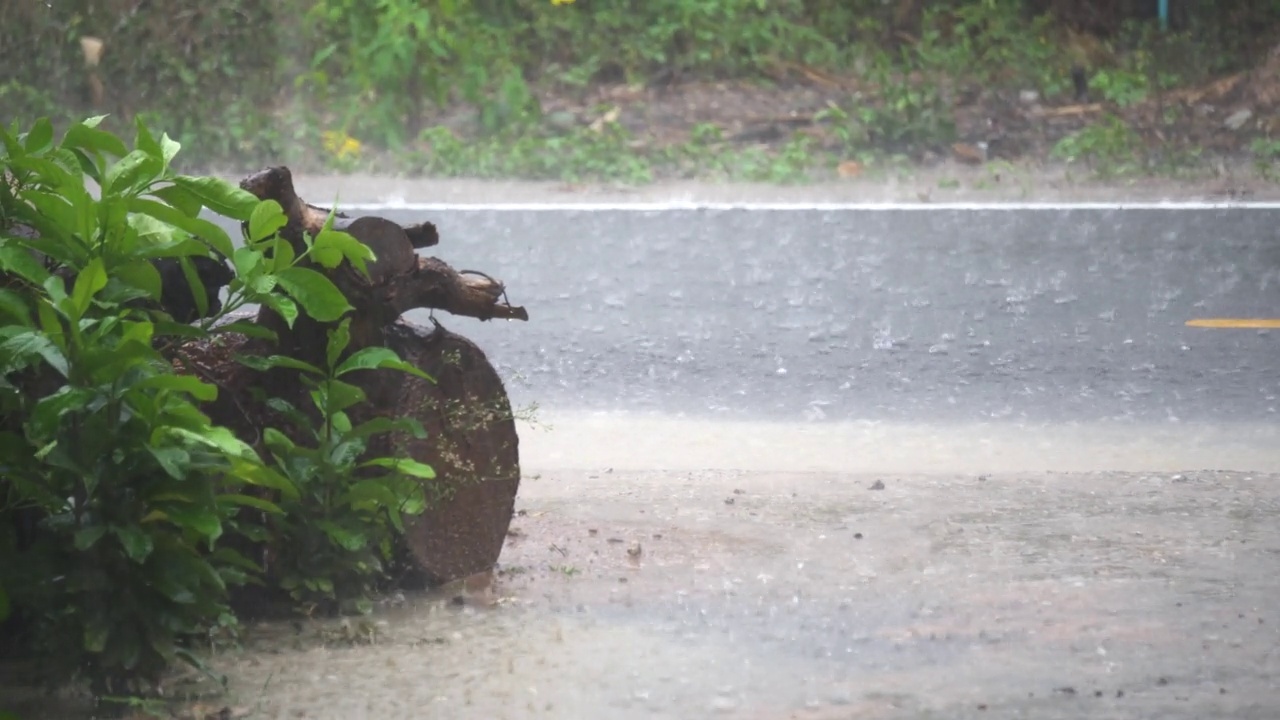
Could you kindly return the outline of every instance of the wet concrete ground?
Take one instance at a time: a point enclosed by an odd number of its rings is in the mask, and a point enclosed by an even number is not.
[[[263,718],[437,717],[442,718],[1274,718],[1280,699],[1280,474],[1233,472],[868,475],[725,471],[627,472],[552,471],[526,482],[502,567],[492,586],[393,601],[375,617],[373,640],[307,627],[300,633],[278,626],[260,632],[243,656],[225,657],[240,706]]]

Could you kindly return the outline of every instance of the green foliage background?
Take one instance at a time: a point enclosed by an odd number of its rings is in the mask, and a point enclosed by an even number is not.
[[[693,78],[768,79],[787,62],[872,80],[885,94],[873,104],[880,116],[868,118],[849,106],[850,133],[862,149],[894,151],[946,143],[950,131],[938,88],[957,75],[1055,97],[1067,90],[1072,50],[1064,40],[1066,28],[1101,38],[1127,54],[1141,48],[1154,21],[1156,0],[575,0],[168,0],[65,0],[56,3],[8,2],[0,7],[0,104],[10,119],[71,118],[109,112],[108,129],[125,130],[140,116],[192,149],[182,159],[205,168],[252,167],[270,158],[303,169],[351,169],[351,156],[325,144],[324,132],[356,137],[367,146],[394,150],[431,145],[421,133],[438,133],[450,110],[466,110],[464,141],[482,146],[448,162],[438,157],[410,157],[402,169],[442,174],[549,176],[600,175],[599,158],[611,153],[610,140],[583,135],[567,138],[586,157],[575,159],[545,141],[567,135],[547,126],[536,99],[542,90],[570,93],[598,82],[660,83]],[[1172,32],[1177,49],[1159,63],[1169,76],[1186,83],[1255,64],[1280,37],[1280,0],[1180,0],[1173,5]],[[89,108],[90,84],[78,40],[85,35],[104,39],[106,47],[97,73],[106,90],[103,106]],[[610,165],[603,174],[643,181],[646,172]],[[924,87],[906,87],[903,77],[924,74]],[[1136,67],[1112,68],[1150,83]],[[514,147],[524,160],[496,158]],[[646,160],[674,168],[669,157]]]

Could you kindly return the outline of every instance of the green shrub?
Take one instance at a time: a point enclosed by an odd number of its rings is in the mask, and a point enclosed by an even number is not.
[[[402,361],[386,347],[363,348],[342,359],[350,340],[347,319],[329,333],[325,367],[319,367],[291,358],[279,356],[242,360],[260,371],[282,366],[300,371],[321,422],[315,424],[308,415],[283,398],[269,398],[268,405],[288,420],[307,442],[299,443],[274,427],[263,433],[275,469],[298,491],[280,500],[281,512],[268,543],[280,568],[273,579],[303,608],[336,607],[345,611],[369,612],[369,598],[388,560],[392,559],[396,537],[403,531],[402,514],[419,514],[425,509],[427,499],[421,481],[435,478],[431,467],[404,457],[364,459],[370,438],[388,432],[405,432],[424,438],[423,426],[414,419],[377,417],[354,426],[347,410],[366,399],[362,390],[340,378],[356,371],[390,367],[429,379],[422,371]]]
[[[1051,151],[1053,157],[1070,163],[1083,162],[1099,176],[1116,176],[1131,173],[1142,167],[1143,160],[1141,138],[1123,119],[1112,115],[1108,116],[1060,140]]]
[[[220,179],[176,174],[170,166],[181,146],[166,135],[156,139],[140,121],[132,151],[94,119],[74,124],[57,141],[49,119],[40,119],[26,132],[0,130],[0,369],[0,587],[24,631],[21,646],[41,663],[51,684],[84,676],[98,697],[142,692],[177,659],[200,665],[189,643],[213,629],[235,627],[226,588],[259,579],[257,565],[222,541],[229,530],[269,541],[272,527],[254,519],[259,511],[315,526],[323,512],[358,533],[368,516],[365,503],[317,507],[304,503],[293,467],[313,455],[301,448],[273,446],[270,465],[226,428],[215,426],[199,407],[217,396],[216,386],[176,371],[169,351],[183,341],[231,331],[263,332],[251,323],[216,324],[221,315],[251,302],[271,306],[291,321],[301,311],[320,321],[337,321],[351,309],[335,285],[308,264],[335,267],[346,260],[361,270],[371,252],[348,234],[324,230],[296,258],[276,233],[286,223],[282,209]],[[202,319],[196,326],[179,323],[160,308],[163,286],[153,261],[164,257],[180,263]],[[210,308],[193,262],[234,260],[235,275],[222,308]],[[424,468],[376,459],[364,462],[390,470],[377,480],[407,496],[400,482]],[[220,227],[199,216],[206,209],[247,223],[249,235],[238,248]],[[388,350],[370,348],[345,363],[405,367]],[[396,426],[386,422],[357,429],[364,437]],[[302,575],[311,582],[332,568],[307,566]],[[331,378],[316,387],[327,397],[338,394]],[[102,190],[97,198],[87,190],[89,180]],[[344,402],[358,401],[345,387]],[[330,534],[335,545],[350,544]]]

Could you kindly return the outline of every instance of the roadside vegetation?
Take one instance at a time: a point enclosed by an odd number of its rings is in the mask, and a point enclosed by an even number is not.
[[[345,261],[364,269],[370,250],[348,234],[326,229],[311,240],[305,253],[289,252],[277,233],[287,222],[281,207],[217,178],[188,175],[175,169],[181,144],[137,121],[130,147],[93,117],[56,131],[47,118],[0,133],[0,539],[0,717],[14,684],[83,685],[110,711],[140,702],[179,663],[203,671],[210,652],[235,642],[243,615],[363,613],[391,573],[403,518],[425,509],[433,470],[412,460],[365,456],[371,440],[391,431],[423,435],[417,421],[381,419],[354,425],[347,411],[365,397],[344,375],[383,366],[422,375],[382,347],[346,353],[348,303],[336,286],[314,267],[332,268]],[[270,306],[292,323],[302,314],[333,324],[323,367],[277,356],[240,359],[255,366],[300,369],[313,407],[295,407],[282,398],[263,398],[277,419],[250,445],[200,410],[220,389],[183,351],[191,343],[218,344],[232,331],[254,336],[267,332],[252,322],[225,323],[226,314],[248,303]],[[175,263],[190,284],[201,320],[188,325],[162,309],[170,296],[156,268]],[[211,304],[196,268],[202,260],[234,260],[226,302]],[[202,210],[244,222],[247,234],[239,248]]]
[[[1179,0],[1162,26],[1154,0],[777,0],[472,0],[224,0],[140,5],[122,0],[73,0],[57,3],[9,3],[0,13],[0,60],[12,71],[0,87],[0,101],[12,117],[71,119],[109,113],[104,126],[120,130],[139,118],[166,130],[192,150],[182,161],[200,169],[237,170],[269,160],[308,171],[642,183],[661,178],[798,182],[854,176],[881,168],[957,163],[1067,163],[1085,177],[1190,176],[1216,172],[1223,162],[1251,163],[1258,176],[1274,181],[1280,134],[1276,121],[1280,100],[1280,0]]]

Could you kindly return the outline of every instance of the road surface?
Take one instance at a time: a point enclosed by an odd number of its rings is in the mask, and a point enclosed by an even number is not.
[[[1273,209],[955,209],[921,207],[871,210],[378,210],[398,222],[432,219],[441,227],[441,258],[506,280],[512,301],[530,308],[530,323],[443,322],[478,341],[504,373],[517,405],[538,404],[536,423],[521,426],[525,481],[500,571],[491,584],[390,599],[366,627],[266,625],[248,632],[246,651],[220,658],[234,689],[226,701],[255,717],[624,718],[1274,718],[1280,703],[1280,333],[1187,327],[1186,320],[1209,317],[1276,317],[1280,312],[1280,211]]]

